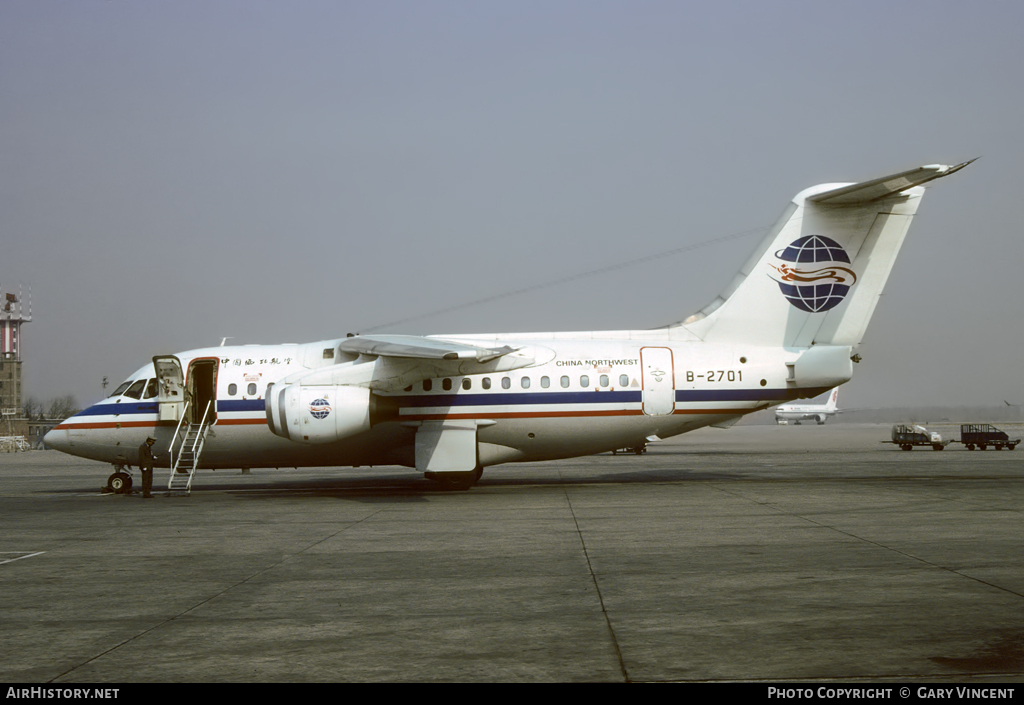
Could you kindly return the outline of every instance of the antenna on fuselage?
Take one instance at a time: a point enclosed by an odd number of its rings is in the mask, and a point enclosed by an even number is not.
[[[764,233],[769,229],[766,225],[686,245],[662,252],[563,277],[516,289],[459,304],[437,309],[420,314],[378,325],[362,328],[360,332],[369,333],[415,321],[489,303],[503,299],[510,298],[542,289],[549,288],[592,276],[604,274],[654,261],[659,261],[665,258],[708,246],[758,233]]]
[[[224,347],[227,340],[233,338],[233,336],[229,336],[227,337],[223,337],[221,343],[220,342],[220,347]]]

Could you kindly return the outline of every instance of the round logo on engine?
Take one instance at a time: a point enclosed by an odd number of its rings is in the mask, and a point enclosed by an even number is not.
[[[331,408],[326,399],[319,398],[310,403],[310,412],[313,417],[317,419],[324,419],[330,414]]]

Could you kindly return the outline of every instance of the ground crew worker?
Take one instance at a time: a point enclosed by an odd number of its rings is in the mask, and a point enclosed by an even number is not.
[[[155,457],[152,451],[152,447],[156,440],[154,437],[148,437],[144,443],[139,448],[139,464],[142,476],[142,482],[143,498],[152,498],[151,492],[153,477],[153,470]]]

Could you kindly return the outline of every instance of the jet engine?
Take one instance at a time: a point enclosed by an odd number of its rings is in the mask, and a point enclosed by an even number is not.
[[[275,434],[299,443],[318,444],[331,443],[370,429],[372,400],[370,390],[362,387],[344,386],[306,386],[299,384],[275,385],[271,384],[266,391],[266,412],[269,428]]]

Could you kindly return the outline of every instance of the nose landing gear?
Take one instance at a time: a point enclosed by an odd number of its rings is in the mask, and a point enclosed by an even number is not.
[[[133,484],[133,480],[130,471],[130,466],[124,463],[114,463],[114,472],[108,477],[107,484],[102,490],[104,493],[125,494],[130,494]]]

